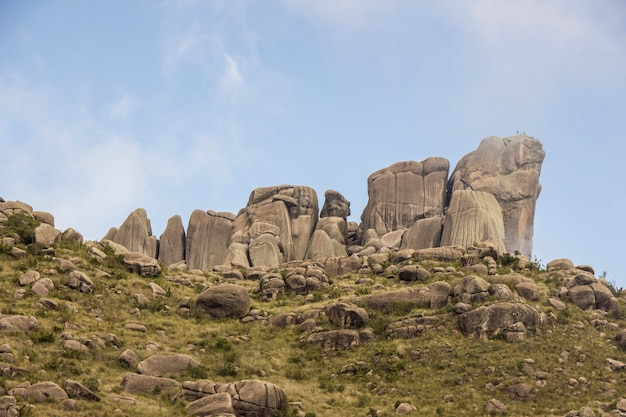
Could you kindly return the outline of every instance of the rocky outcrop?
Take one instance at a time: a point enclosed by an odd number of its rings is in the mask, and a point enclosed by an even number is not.
[[[518,251],[529,256],[532,249],[533,220],[536,200],[540,192],[539,176],[544,154],[540,141],[525,135],[502,138],[493,136],[484,139],[476,150],[464,156],[448,179],[450,164],[446,158],[432,157],[424,160],[399,162],[374,172],[368,178],[368,202],[361,216],[362,223],[348,222],[350,203],[339,191],[327,190],[318,221],[318,201],[316,191],[308,186],[284,185],[263,187],[253,190],[246,205],[236,216],[231,213],[195,210],[190,217],[186,233],[179,215],[170,219],[159,243],[151,234],[150,223],[143,208],[134,211],[119,229],[112,228],[105,237],[124,246],[131,252],[143,253],[165,264],[192,270],[209,270],[222,265],[244,268],[257,266],[276,267],[287,262],[308,259],[321,260],[356,255],[360,258],[397,249],[425,250],[447,246],[466,247],[488,241],[497,253]],[[3,212],[23,211],[32,216],[32,208],[15,203]]]
[[[517,303],[501,302],[487,306],[483,305],[475,309],[459,315],[459,326],[464,335],[469,336],[486,337],[490,337],[504,332],[505,336],[509,333],[525,333],[528,331],[536,331],[542,326],[545,321],[544,314],[525,304]]]
[[[181,217],[178,214],[168,219],[167,225],[165,231],[160,235],[158,261],[168,266],[185,260],[186,240],[186,236]]]
[[[132,252],[138,252],[149,256],[153,258],[157,258],[158,246],[156,237],[152,235],[151,223],[144,208],[139,208],[132,212],[117,231],[107,234],[107,236],[112,235],[109,239],[123,246]]]
[[[248,247],[248,256],[251,266],[260,265],[275,266],[283,262],[304,259],[309,242],[317,224],[318,216],[318,204],[317,195],[314,189],[304,186],[281,185],[277,186],[258,188],[253,191],[245,208],[240,211],[235,221],[230,243],[243,245]]]
[[[448,176],[449,166],[448,159],[433,157],[420,162],[412,161],[397,163],[373,173],[368,177],[368,203],[361,217],[363,225],[363,230],[374,229],[378,235],[382,236],[388,232],[405,229],[414,224],[417,220],[442,215],[444,211],[446,198],[446,184]]]
[[[185,381],[182,386],[184,390],[177,396],[193,401],[188,406],[187,411],[189,415],[207,416],[233,414],[237,416],[256,417],[269,417],[286,408],[286,398],[283,390],[274,384],[256,379],[238,381],[234,383],[219,383],[209,380]],[[229,395],[230,399],[223,394]]]
[[[235,217],[232,213],[208,211],[194,210],[190,217],[187,231],[186,246],[186,261],[188,269],[193,270],[208,270],[217,265],[222,265],[227,255],[231,235]]]
[[[174,394],[180,390],[181,384],[177,381],[173,379],[139,374],[130,372],[125,374],[121,384],[125,392],[132,394],[154,395],[156,393],[162,392],[170,394]]]
[[[347,217],[350,213],[350,202],[344,198],[341,194],[333,190],[328,190],[325,194],[325,202],[321,212],[319,221],[309,243],[305,258],[310,259],[336,257],[347,257],[346,244],[348,233],[348,228]]]
[[[526,256],[531,255],[535,204],[541,190],[539,179],[542,164],[545,154],[539,141],[523,134],[505,138],[493,136],[484,139],[476,150],[463,157],[457,165],[448,182],[448,193],[451,197],[457,190],[469,190],[485,192],[494,196],[501,207],[504,227],[504,245],[509,252],[518,251]]]
[[[441,240],[441,246],[452,246],[457,245],[465,247],[484,242],[491,242],[501,252],[505,251],[504,239],[505,235],[502,213],[497,201],[493,195],[484,192],[468,190],[457,190],[452,195],[447,214],[443,223],[443,232]]]

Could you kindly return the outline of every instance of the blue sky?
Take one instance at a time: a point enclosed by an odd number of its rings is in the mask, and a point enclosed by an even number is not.
[[[452,167],[487,135],[508,136],[522,131],[542,141],[546,154],[540,180],[543,186],[535,218],[534,256],[543,263],[564,256],[579,264],[590,264],[621,286],[626,286],[623,254],[626,247],[626,188],[619,178],[625,177],[626,145],[626,3],[620,0],[432,1],[394,0],[140,1],[5,1],[0,2],[0,197],[23,201],[55,215],[57,229],[75,228],[89,239],[98,239],[139,206],[147,209],[155,236],[161,234],[170,215],[181,214],[185,225],[193,209],[238,212],[255,187],[284,184],[308,185],[316,189],[321,205],[325,189],[336,189],[352,202],[352,220],[357,221],[367,202],[367,176],[395,162],[441,156],[449,159]]]

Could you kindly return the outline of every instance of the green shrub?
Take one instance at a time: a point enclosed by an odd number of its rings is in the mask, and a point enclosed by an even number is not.
[[[22,241],[26,244],[32,243],[34,239],[34,231],[41,223],[41,222],[26,214],[20,213],[9,216],[2,229],[1,236],[8,236],[16,233]]]

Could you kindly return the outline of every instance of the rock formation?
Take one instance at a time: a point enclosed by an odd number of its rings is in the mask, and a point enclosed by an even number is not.
[[[152,235],[151,223],[147,216],[145,209],[140,208],[132,212],[110,239],[111,240],[122,245],[132,252],[140,252],[153,258],[157,258],[158,246],[156,237]]]
[[[160,242],[159,247],[158,260],[165,265],[168,266],[185,260],[186,240],[186,236],[181,217],[178,214],[169,218],[165,231],[160,236]]]
[[[222,265],[243,268],[259,266],[276,267],[287,262],[309,259],[319,260],[352,255],[366,256],[398,249],[420,250],[457,246],[465,247],[488,242],[496,253],[517,252],[527,256],[531,254],[535,203],[541,189],[538,181],[544,154],[540,141],[525,135],[502,138],[493,136],[485,138],[476,150],[463,157],[448,179],[450,165],[447,159],[435,156],[421,161],[399,162],[370,174],[367,183],[369,200],[361,216],[362,223],[348,222],[350,203],[339,191],[327,190],[318,221],[318,198],[315,190],[307,186],[285,185],[263,187],[253,190],[246,205],[236,216],[231,213],[195,210],[190,217],[186,233],[179,216],[171,217],[158,243],[152,234],[145,210],[137,208],[118,229],[112,228],[104,238],[122,245],[132,252],[138,252],[159,260],[163,264],[195,270],[209,270]],[[17,210],[33,214],[31,206],[13,202],[0,204],[0,214]],[[39,240],[47,242],[57,239],[48,224],[42,222]],[[267,295],[272,297],[282,290],[271,286],[270,280],[265,280]]]
[[[221,212],[194,210],[189,220],[189,225],[187,230],[186,249],[186,257],[187,267],[191,270],[195,269],[202,270],[206,270],[218,265],[222,264],[227,254],[229,242],[235,218],[232,213]]]
[[[457,165],[448,182],[448,194],[452,195],[456,190],[470,190],[487,192],[495,197],[501,208],[505,232],[504,243],[506,250],[512,253],[516,251],[528,256],[532,251],[532,241],[535,204],[542,187],[538,182],[542,164],[545,154],[539,141],[524,134],[505,138],[493,136],[484,139],[476,150],[463,157]]]
[[[368,189],[369,201],[361,217],[363,224],[363,230],[374,229],[378,235],[382,236],[388,232],[405,229],[420,219],[443,215],[446,197],[446,185],[449,168],[448,159],[433,157],[420,162],[412,161],[396,163],[388,167],[375,172],[368,177]]]

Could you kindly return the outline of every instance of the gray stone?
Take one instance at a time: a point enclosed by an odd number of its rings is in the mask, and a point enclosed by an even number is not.
[[[174,354],[170,355],[154,355],[140,362],[137,367],[138,372],[145,375],[156,376],[164,376],[169,374],[174,375],[179,375],[184,371],[190,368],[195,368],[200,366],[200,362],[190,356],[183,354]]]
[[[37,319],[32,316],[14,315],[6,315],[0,313],[0,332],[5,331],[19,331],[28,332],[36,329],[39,327],[39,323]]]
[[[86,387],[77,381],[73,380],[65,380],[64,387],[66,392],[70,398],[91,401],[100,401],[100,397],[99,397]]]
[[[124,263],[129,270],[143,276],[156,276],[160,274],[162,270],[158,262],[155,258],[140,252],[127,252],[121,254]]]
[[[222,392],[204,396],[188,404],[185,409],[186,409],[187,415],[204,417],[207,416],[211,416],[222,415],[226,413],[235,415],[235,411],[233,407],[232,396],[226,392]]]
[[[42,247],[46,248],[50,247],[61,233],[60,231],[56,229],[52,226],[46,223],[41,223],[34,231],[34,242],[41,245]]]
[[[113,241],[124,246],[131,252],[137,252],[153,258],[157,258],[157,241],[156,237],[152,235],[151,223],[144,208],[138,208],[130,214],[111,239]]]
[[[402,236],[402,240],[400,246],[401,249],[419,249],[439,247],[441,243],[441,239],[443,223],[443,216],[435,216],[429,218],[419,219],[406,230]]]
[[[325,350],[343,350],[356,347],[360,344],[359,332],[355,330],[335,330],[333,331],[328,331],[313,333],[308,336],[304,339],[306,343],[318,346]]]
[[[187,230],[186,247],[186,262],[189,270],[209,270],[215,266],[223,264],[227,255],[234,223],[235,217],[232,213],[208,211],[194,210],[190,217]]]
[[[173,379],[132,373],[126,373],[121,383],[124,391],[133,394],[158,395],[156,394],[163,393],[174,394],[180,390],[181,384],[177,381]]]
[[[135,369],[141,360],[141,358],[134,351],[130,349],[125,349],[120,355],[117,360],[121,365],[130,369]]]
[[[331,323],[339,327],[360,328],[367,326],[369,322],[369,317],[367,311],[363,308],[351,303],[337,303],[330,307],[327,312],[328,317]]]
[[[443,215],[444,210],[446,185],[449,168],[449,162],[443,158],[429,158],[421,162],[412,161],[396,163],[388,167],[372,173],[368,179],[368,203],[361,217],[364,230],[374,229],[378,235],[382,236],[388,232],[408,228],[419,219]]]
[[[444,221],[441,242],[441,246],[452,246],[456,245],[468,247],[477,243],[490,242],[501,252],[507,251],[504,244],[505,231],[501,209],[495,197],[489,193],[471,190],[458,190],[452,194],[447,214]]]
[[[327,190],[325,193],[325,200],[320,213],[320,218],[333,217],[337,217],[345,219],[351,214],[350,209],[350,202],[340,193],[336,191],[332,190]]]
[[[536,202],[541,190],[539,179],[542,164],[545,154],[539,141],[531,137],[522,134],[501,139],[495,136],[485,138],[476,150],[464,156],[458,163],[448,182],[448,191],[451,195],[458,190],[470,190],[486,192],[494,196],[499,204],[503,215],[504,231],[503,237],[506,250],[511,253],[517,251],[529,257],[532,252],[533,223]]]
[[[160,236],[159,242],[158,261],[168,266],[185,260],[186,240],[186,236],[181,217],[178,214],[169,218],[164,232]]]
[[[459,315],[459,323],[462,333],[467,336],[489,337],[503,331],[518,322],[523,323],[524,327],[530,331],[534,331],[540,328],[543,324],[545,320],[544,315],[533,308],[524,304],[516,303],[502,302],[485,306],[481,306],[475,309]]]
[[[204,289],[197,297],[196,304],[204,313],[212,317],[221,318],[227,317],[240,319],[248,313],[251,301],[247,290],[241,286],[233,284],[226,284]]]

